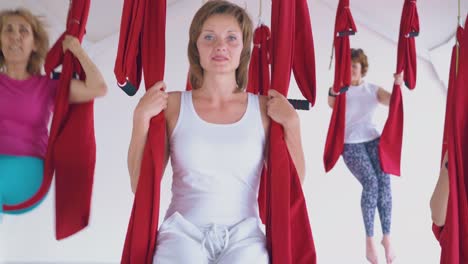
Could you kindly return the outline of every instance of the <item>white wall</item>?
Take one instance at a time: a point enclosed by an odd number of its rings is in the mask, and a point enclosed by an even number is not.
[[[95,106],[96,134],[98,147],[96,171],[90,227],[72,237],[59,242],[54,239],[53,189],[42,206],[31,212],[20,216],[5,216],[0,227],[0,262],[37,263],[41,262],[72,263],[115,263],[119,262],[129,216],[133,200],[126,165],[126,154],[131,131],[133,109],[143,91],[131,99],[116,87],[113,69],[118,37],[113,35],[95,45],[89,44],[87,49],[104,74],[110,89],[107,97],[96,101]],[[310,111],[300,113],[307,166],[307,178],[304,186],[318,257],[319,263],[365,263],[365,240],[360,208],[360,186],[340,160],[332,173],[325,175],[322,163],[323,150],[331,112],[327,105],[327,90],[333,80],[333,71],[328,71],[335,11],[322,4],[318,3],[310,7],[315,44],[318,92],[316,106]],[[437,263],[440,249],[431,232],[429,199],[437,178],[445,103],[445,95],[428,61],[418,60],[418,81],[416,91],[410,92],[404,88],[405,122],[402,170],[402,178],[392,177],[394,204],[392,231],[394,245],[398,256],[395,263]],[[168,13],[166,81],[170,90],[184,90],[187,70],[186,47],[189,23],[194,11],[199,5],[199,0],[173,4]],[[362,47],[369,55],[370,67],[367,79],[390,90],[393,82],[392,74],[396,64],[396,45],[368,30],[364,25],[358,24],[359,33],[351,39],[352,47]],[[164,177],[162,189],[162,210],[167,207],[170,197],[170,180],[171,172],[169,168]],[[375,118],[382,125],[387,115],[383,107]],[[299,97],[299,91],[293,81],[290,94],[293,99]],[[376,242],[380,240],[380,221],[376,218]],[[383,261],[383,249],[379,247],[381,261]],[[255,9],[252,15],[258,15]]]

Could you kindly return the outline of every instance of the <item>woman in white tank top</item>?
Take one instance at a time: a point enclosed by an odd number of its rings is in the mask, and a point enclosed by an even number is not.
[[[305,166],[300,136],[299,117],[286,98],[274,90],[270,90],[268,98],[245,93],[252,38],[253,24],[244,9],[226,1],[208,1],[196,14],[191,24],[188,51],[190,66],[190,81],[193,91],[165,93],[166,87],[162,81],[157,83],[144,95],[135,109],[133,131],[129,150],[128,163],[133,192],[137,186],[143,150],[147,135],[150,119],[162,111],[165,113],[167,125],[166,163],[170,156],[173,173],[172,199],[164,221],[159,228],[154,263],[269,263],[269,258],[259,216],[257,198],[270,118],[282,125],[285,132],[285,140],[302,181],[305,173]]]
[[[376,209],[378,209],[383,233],[382,245],[385,247],[386,263],[391,264],[396,257],[391,244],[390,234],[392,203],[390,176],[381,170],[378,149],[380,134],[372,120],[375,110],[379,103],[388,106],[392,95],[382,88],[361,79],[366,75],[368,68],[367,57],[362,49],[351,49],[352,66],[351,70],[352,80],[351,85],[346,93],[346,107],[344,148],[342,156],[345,163],[348,168],[361,184],[363,188],[361,199],[361,207],[366,233],[366,257],[370,263],[378,263],[377,255],[373,237],[374,218]],[[336,95],[329,89],[328,104],[333,108]],[[402,84],[402,75],[394,75],[395,83]]]

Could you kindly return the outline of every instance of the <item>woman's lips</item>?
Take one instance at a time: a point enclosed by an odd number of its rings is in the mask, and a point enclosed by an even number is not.
[[[217,61],[227,61],[228,59],[227,57],[223,56],[214,56],[212,59],[212,60]]]

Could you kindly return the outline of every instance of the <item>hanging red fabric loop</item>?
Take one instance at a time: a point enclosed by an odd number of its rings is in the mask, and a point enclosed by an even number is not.
[[[445,224],[443,228],[434,226],[434,230],[441,246],[441,264],[464,263],[468,263],[468,226],[465,224],[468,223],[468,140],[467,136],[468,128],[468,113],[467,109],[468,95],[468,34],[458,27],[457,34],[457,38],[460,44],[458,66],[458,75],[456,72],[456,48],[454,47],[452,54],[445,120],[444,135],[445,149],[448,154],[449,195],[447,209]],[[468,25],[468,16],[465,26],[465,31]]]
[[[332,88],[335,93],[341,92],[336,98],[328,130],[323,160],[326,172],[330,171],[335,165],[343,151],[344,145],[345,118],[346,110],[346,91],[351,83],[351,54],[349,36],[354,34],[357,30],[349,6],[349,0],[340,0],[338,5],[335,24],[334,37],[335,63],[335,71],[333,87]]]
[[[403,135],[403,105],[400,85],[394,84],[390,101],[388,117],[381,135],[379,146],[380,163],[383,171],[400,177],[401,154]],[[399,36],[396,73],[404,73],[404,81],[408,88],[414,89],[416,82],[416,66],[417,61],[415,43],[415,38],[410,36],[419,34],[419,21],[416,4],[416,1],[410,0],[405,0],[402,13]]]
[[[270,70],[269,66],[271,62],[270,61],[270,39],[271,35],[270,30],[266,25],[261,25],[254,31],[253,44],[253,48],[249,68],[249,72],[247,92],[250,92],[255,94],[266,95],[270,87]]]
[[[284,140],[282,126],[272,121],[270,129],[269,149],[267,166],[268,170],[266,180],[266,221],[267,245],[270,251],[272,263],[316,263],[316,253],[306,206],[300,181]],[[271,87],[284,95],[287,95],[291,74],[291,68],[295,68],[295,76],[302,93],[312,104],[315,99],[315,67],[304,68],[304,60],[300,59],[298,55],[307,56],[309,65],[315,62],[313,58],[313,46],[310,20],[306,0],[290,1],[272,0],[271,27],[272,40],[271,59]]]

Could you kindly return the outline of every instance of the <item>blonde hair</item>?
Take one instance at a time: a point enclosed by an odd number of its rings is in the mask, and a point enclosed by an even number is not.
[[[44,63],[45,58],[49,49],[49,39],[47,31],[45,29],[45,25],[38,16],[33,15],[29,10],[22,8],[12,10],[5,10],[0,12],[0,32],[2,31],[7,17],[18,16],[24,18],[31,27],[33,34],[36,50],[31,53],[28,63],[27,68],[27,72],[34,75],[40,74]],[[5,58],[3,54],[0,49],[0,69],[3,71],[5,66]],[[0,42],[0,47],[1,49],[1,40]]]
[[[246,11],[242,8],[230,2],[222,0],[213,0],[207,2],[198,10],[193,19],[191,24],[189,33],[188,56],[190,65],[189,80],[193,89],[197,89],[200,88],[203,82],[203,69],[200,63],[200,57],[197,45],[197,41],[201,33],[202,27],[207,19],[214,15],[229,15],[234,17],[237,21],[242,32],[243,38],[243,49],[241,52],[239,65],[236,71],[236,80],[239,90],[244,90],[247,83],[248,73],[248,69],[251,53],[251,46],[253,34],[253,26],[252,21]]]

